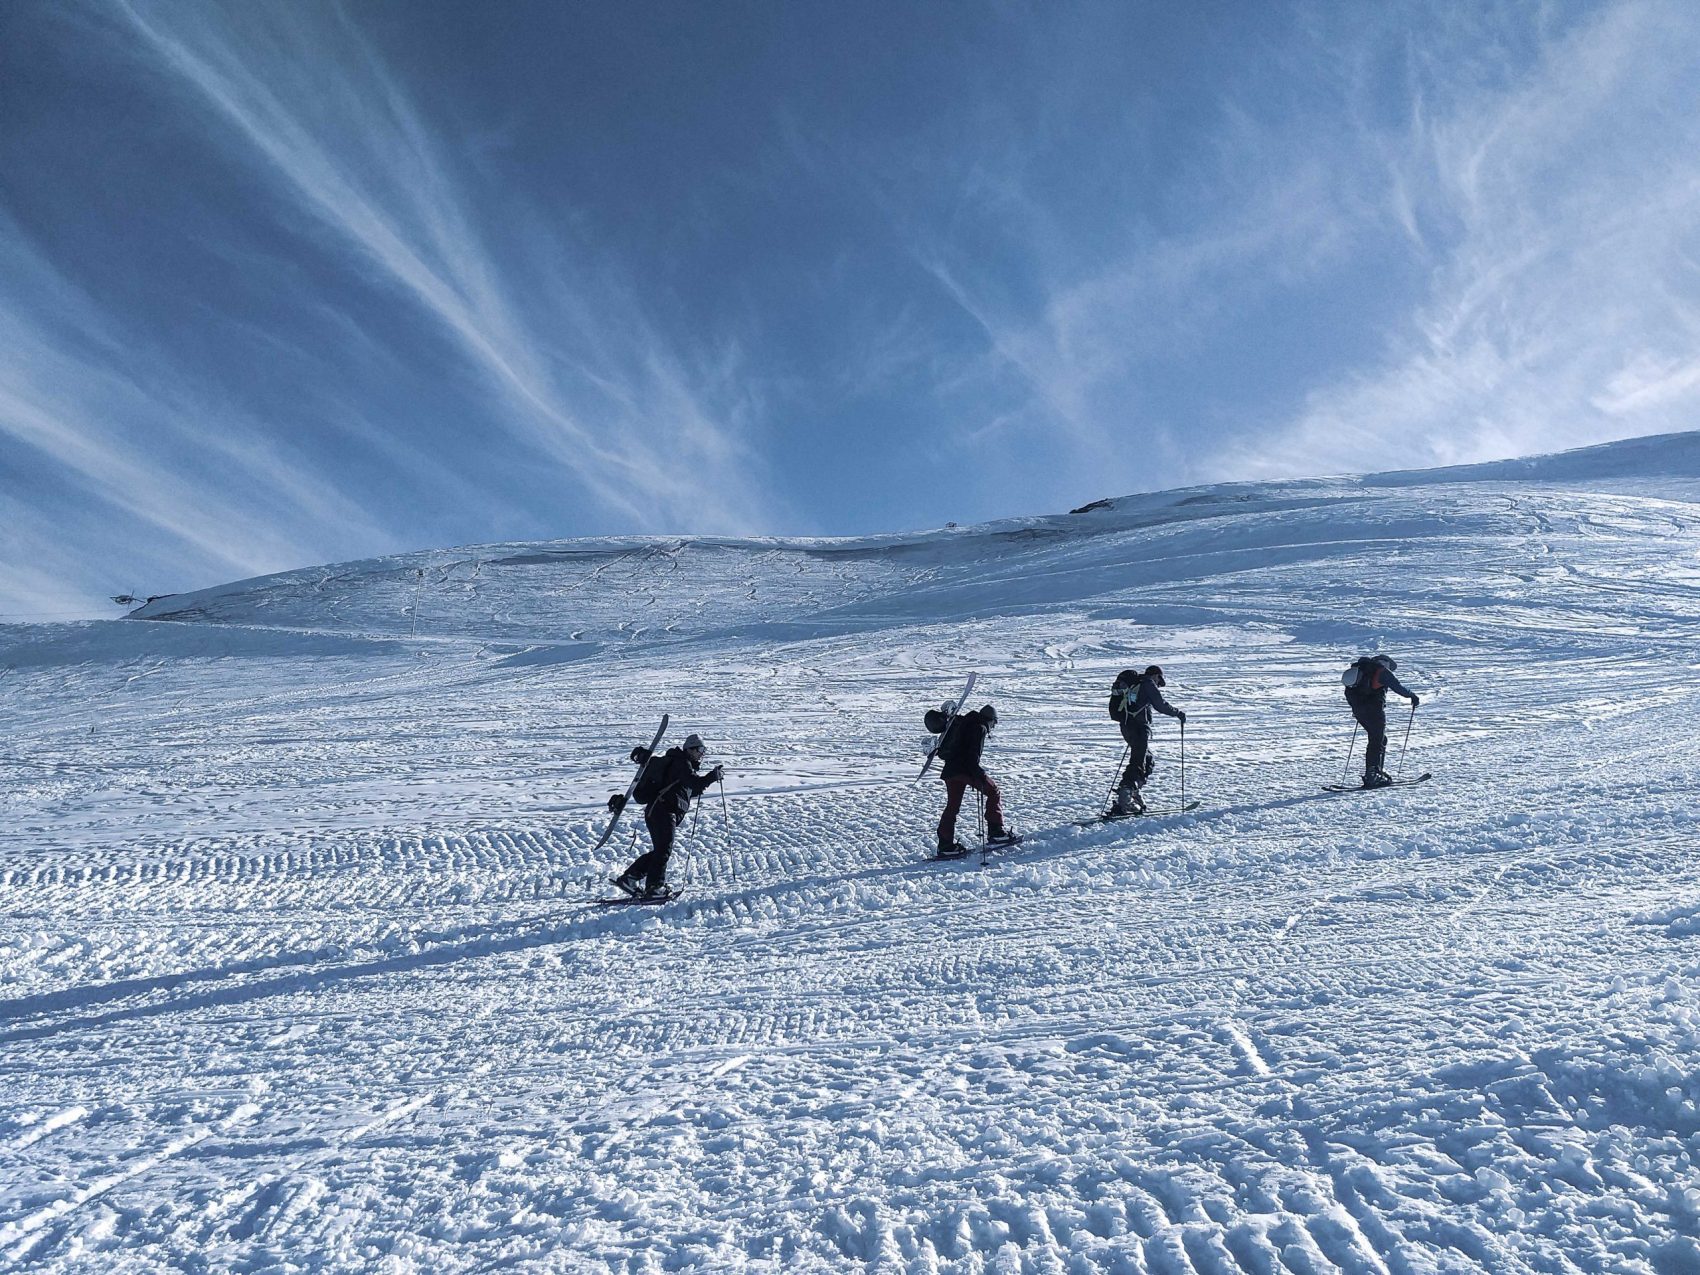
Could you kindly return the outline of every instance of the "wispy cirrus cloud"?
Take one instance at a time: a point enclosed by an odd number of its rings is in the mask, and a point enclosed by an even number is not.
[[[165,350],[114,324],[102,304],[76,287],[35,250],[20,227],[0,215],[0,274],[8,283],[0,302],[0,458],[5,459],[9,571],[0,585],[0,612],[32,614],[73,609],[99,614],[111,588],[137,587],[135,577],[174,561],[191,572],[238,575],[281,568],[333,542],[307,529],[334,525],[355,536],[378,534],[363,508],[288,455],[266,426],[211,393],[203,381],[179,375]]]
[[[65,183],[113,192],[118,211],[79,230],[44,236],[0,207],[0,447],[16,459],[0,477],[12,540],[22,555],[84,564],[52,592],[95,609],[99,595],[130,587],[188,588],[307,562],[537,528],[726,531],[765,529],[777,506],[750,444],[763,405],[746,383],[740,342],[661,321],[569,207],[544,209],[478,167],[479,142],[422,113],[415,92],[338,5],[184,6],[120,1],[48,14],[8,56],[15,72],[31,57],[121,83],[147,116],[131,129],[160,169],[76,175],[73,147]],[[20,577],[0,609],[39,610],[39,579]],[[157,194],[183,175],[196,185],[173,201]],[[121,209],[127,182],[146,195],[136,213]],[[54,487],[59,514],[30,488]],[[38,123],[39,146],[45,155],[55,138]]]
[[[1281,474],[1487,460],[1696,426],[1700,410],[1700,366],[1692,355],[1700,310],[1700,125],[1691,108],[1700,86],[1700,16],[1691,7],[1654,0],[1608,6],[1560,32],[1535,31],[1524,73],[1482,83],[1413,38],[1408,48],[1416,87],[1408,120],[1398,129],[1359,123],[1386,168],[1388,202],[1429,282],[1406,313],[1389,317],[1377,355],[1320,381],[1290,419],[1262,415],[1256,422],[1268,435],[1242,457],[1248,473]],[[1477,45],[1500,52],[1487,33],[1471,32]]]
[[[446,155],[409,93],[340,10],[295,5],[241,11],[241,21],[173,6],[122,3],[119,10],[164,71],[198,96],[212,117],[244,139],[271,176],[310,214],[441,329],[502,402],[490,420],[562,467],[596,500],[647,527],[667,526],[689,511],[693,527],[719,530],[749,529],[768,504],[740,430],[747,403],[710,402],[698,389],[702,376],[730,392],[730,380],[660,335],[635,297],[597,263],[571,259],[592,251],[518,207]],[[480,214],[491,205],[501,209],[499,226]]]
[[[919,268],[975,332],[971,354],[934,387],[959,438],[994,446],[978,467],[1004,485],[1042,454],[1048,478],[1091,491],[1501,457],[1692,426],[1700,400],[1691,350],[1700,291],[1695,208],[1700,186],[1700,13],[1670,0],[1631,0],[1611,6],[1346,8],[1281,25],[1239,63],[1214,65],[1216,98],[1178,122],[1156,92],[1120,113],[1080,99],[1079,82],[1121,73],[1130,103],[1140,97],[1138,42],[1113,10],[1070,11],[1099,37],[1033,47],[1027,71],[989,88],[973,110],[991,124],[976,133],[955,120],[916,141],[950,196],[917,206],[902,163],[871,191]],[[1097,131],[1092,147],[1048,131],[1000,127],[998,93],[1025,122],[1078,109]],[[1065,53],[1082,67],[1072,80],[1050,65]],[[1072,154],[1097,181],[1096,191],[1068,168]],[[1087,46],[1121,49],[1109,70]]]

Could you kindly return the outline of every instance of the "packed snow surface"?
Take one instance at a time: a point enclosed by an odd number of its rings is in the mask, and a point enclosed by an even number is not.
[[[1700,446],[1683,435],[1505,466],[1131,496],[1083,514],[854,541],[656,539],[489,546],[299,571],[155,602],[134,621],[0,630],[0,901],[0,1267],[58,1270],[723,1271],[1700,1272],[1700,886],[1693,721],[1700,635]],[[671,875],[684,897],[660,909],[592,906],[644,839],[635,817],[595,856],[610,793],[666,711],[672,743],[700,731],[729,776],[685,826]],[[956,694],[970,668],[1001,715],[986,756],[1026,844],[988,861],[930,862],[940,785],[919,784],[923,711]],[[1117,670],[1156,661],[1187,714],[1184,786],[1197,811],[1094,826],[1122,746],[1104,703]],[[1363,650],[1392,652],[1421,709],[1390,701],[1394,762],[1430,783],[1338,795],[1351,730],[1338,675]],[[1159,718],[1153,808],[1180,804],[1181,736]]]

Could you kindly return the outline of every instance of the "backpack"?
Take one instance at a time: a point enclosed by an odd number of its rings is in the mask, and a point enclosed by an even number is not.
[[[1139,675],[1131,670],[1126,670],[1118,676],[1113,684],[1108,703],[1109,716],[1114,720],[1119,721],[1123,720],[1127,707],[1127,699],[1130,694],[1134,693],[1139,681]]]
[[[649,805],[662,795],[666,770],[664,757],[651,757],[645,765],[633,790],[633,798],[642,805]]]
[[[1371,656],[1360,656],[1349,665],[1342,675],[1342,684],[1349,691],[1355,691],[1359,693],[1369,693],[1377,689],[1375,676],[1380,669]]]
[[[940,741],[936,755],[943,762],[953,761],[962,738],[962,725],[966,722],[967,714],[958,714]]]

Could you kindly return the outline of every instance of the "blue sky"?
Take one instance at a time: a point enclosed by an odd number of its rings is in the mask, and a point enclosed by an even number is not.
[[[482,541],[639,532],[849,534],[1060,510],[1105,495],[1216,480],[1460,463],[1694,426],[1700,384],[1700,6],[1689,4],[908,3],[632,3],[8,0],[0,20],[0,614],[111,614],[107,593],[179,591],[291,566]]]

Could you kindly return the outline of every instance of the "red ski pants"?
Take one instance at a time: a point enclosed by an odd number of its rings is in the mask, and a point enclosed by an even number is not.
[[[971,787],[983,794],[986,799],[986,819],[988,836],[996,837],[1004,832],[1004,818],[999,788],[982,770],[972,775],[955,775],[944,778],[947,794],[947,801],[938,826],[938,840],[941,847],[954,843],[956,822],[966,790]]]

